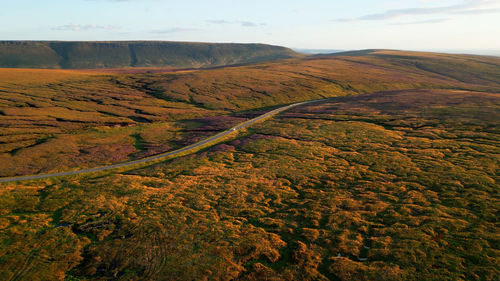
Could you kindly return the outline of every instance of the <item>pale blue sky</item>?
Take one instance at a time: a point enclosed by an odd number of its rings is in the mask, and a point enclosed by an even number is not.
[[[500,0],[353,0],[347,1],[325,0],[255,0],[249,1],[227,0],[79,0],[0,0],[0,40],[160,40],[222,42],[258,42],[298,48],[331,49],[350,49],[385,48],[415,50],[500,50]]]

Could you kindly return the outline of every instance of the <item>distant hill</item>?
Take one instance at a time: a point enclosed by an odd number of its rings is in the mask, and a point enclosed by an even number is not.
[[[500,57],[493,56],[463,55],[440,53],[388,50],[368,49],[368,50],[350,51],[325,55],[315,55],[314,58],[335,58],[343,60],[351,60],[355,58],[360,61],[371,64],[384,61],[402,70],[412,68],[457,80],[462,82],[486,85],[500,81]]]
[[[294,51],[305,54],[330,54],[335,53],[344,52],[343,50],[333,49],[301,49],[293,48]]]
[[[21,68],[59,68],[68,69],[101,68],[144,67],[174,67],[178,68],[207,67],[249,63],[296,57],[300,55],[292,50],[284,47],[261,44],[204,43],[149,41],[84,42],[38,41],[0,41],[0,67]]]

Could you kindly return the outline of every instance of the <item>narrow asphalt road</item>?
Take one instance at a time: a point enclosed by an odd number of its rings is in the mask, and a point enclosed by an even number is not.
[[[0,178],[0,183],[13,182],[18,181],[42,179],[61,176],[66,176],[82,174],[103,171],[135,165],[150,162],[164,158],[166,158],[184,153],[190,150],[194,150],[210,142],[222,139],[229,134],[249,126],[258,121],[277,114],[290,108],[309,103],[321,101],[326,99],[321,99],[319,100],[315,100],[296,103],[278,108],[252,119],[248,120],[229,129],[204,140],[173,151],[168,152],[145,158],[127,162],[106,166],[58,173],[42,174],[24,176]]]

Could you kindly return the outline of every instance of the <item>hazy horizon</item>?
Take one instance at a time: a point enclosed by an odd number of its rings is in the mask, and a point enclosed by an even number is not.
[[[416,50],[405,49],[404,51],[427,52],[445,53],[454,54],[469,54],[473,55],[496,56],[500,56],[500,50],[467,50],[469,49],[459,50],[437,49],[438,50],[426,49],[414,49]],[[330,49],[314,48],[310,49],[306,48],[296,48],[290,47],[295,51],[308,54],[318,54],[333,53],[337,53],[349,51],[363,50],[365,49],[347,50],[349,49],[342,50]],[[375,49],[373,48],[366,48],[369,49]]]
[[[351,51],[370,50],[380,49],[395,50],[417,52],[434,52],[438,53],[461,54],[479,55],[488,56],[500,56],[500,49],[497,50],[493,49],[426,49],[406,49],[384,48],[375,48],[353,49],[345,49],[315,48],[298,48],[291,46],[286,46],[261,42],[248,42],[244,43],[240,42],[211,42],[207,41],[203,42],[199,41],[189,41],[167,40],[139,40],[129,39],[127,40],[0,40],[0,42],[18,41],[19,42],[25,41],[30,42],[48,42],[52,41],[59,42],[118,42],[149,41],[153,42],[157,41],[162,42],[176,42],[199,43],[211,43],[244,44],[263,44],[280,46],[288,48],[300,53],[309,54],[321,54],[338,53]]]

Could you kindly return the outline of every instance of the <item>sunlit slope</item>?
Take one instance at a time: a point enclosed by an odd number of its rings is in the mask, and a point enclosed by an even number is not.
[[[9,185],[0,190],[0,277],[5,280],[164,280],[246,280],[496,280],[499,275],[498,234],[498,164],[500,155],[499,120],[500,98],[498,94],[444,89],[390,91],[341,97],[322,103],[302,106],[253,127],[239,138],[197,154],[134,171],[63,182]]]
[[[462,82],[489,85],[497,85],[500,80],[500,57],[491,56],[461,55],[436,53],[416,52],[388,50],[366,50],[362,51],[355,51],[340,53],[336,53],[328,56],[334,56],[340,59],[344,58],[367,63],[383,64],[389,61],[391,66],[396,66],[402,69],[414,68],[419,69],[438,76],[446,76]]]
[[[0,41],[0,67],[33,68],[63,68],[70,69],[93,68],[149,67],[174,67],[179,68],[206,67],[257,62],[295,57],[300,56],[289,48],[260,44],[234,44],[142,41],[93,42],[7,41]]]
[[[69,169],[85,168],[131,160],[180,147],[233,125],[247,117],[241,113],[288,103],[339,96],[397,90],[426,89],[449,89],[482,91],[496,93],[500,92],[500,80],[495,71],[499,64],[497,58],[485,57],[389,51],[377,51],[375,55],[369,53],[362,56],[327,56],[285,60],[244,66],[178,73],[147,73],[148,69],[138,69],[136,73],[121,74],[95,71],[7,69],[0,70],[0,127],[0,176],[8,176],[65,171]],[[432,63],[436,67],[440,66],[447,67],[458,66],[438,74],[436,69],[426,70],[419,65]],[[236,113],[240,115],[227,117]]]

